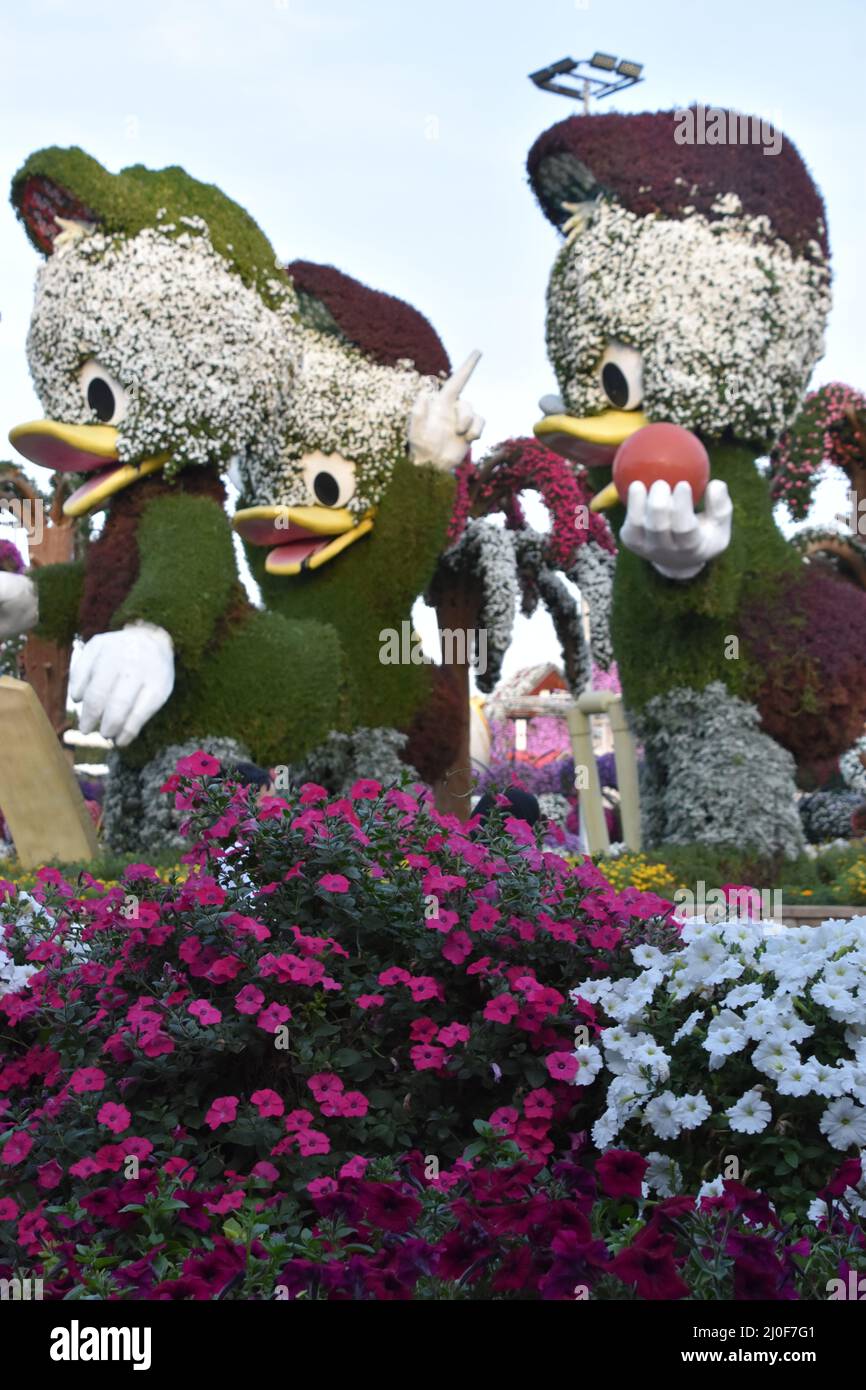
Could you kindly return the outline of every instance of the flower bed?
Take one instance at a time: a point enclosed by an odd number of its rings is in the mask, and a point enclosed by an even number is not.
[[[795,1201],[771,1171],[763,1194],[737,1182],[699,1196],[699,1163],[676,1152],[687,1190],[678,1193],[639,1126],[628,1152],[619,1140],[601,1154],[587,1138],[609,1099],[609,1049],[595,1003],[570,994],[587,977],[633,999],[647,988],[648,961],[674,961],[683,944],[655,895],[613,890],[589,861],[574,865],[538,848],[524,822],[494,818],[479,838],[407,791],[364,780],[336,801],[312,784],[252,809],[248,792],[218,780],[215,760],[196,754],[167,785],[192,823],[186,881],[164,883],[148,865],[130,865],[115,888],[82,891],[55,870],[41,871],[33,895],[44,907],[22,918],[23,900],[8,890],[3,943],[17,975],[0,983],[0,1278],[23,1266],[41,1271],[51,1298],[593,1298],[809,1296],[861,1252],[858,1174],[828,1142],[809,1160]]]

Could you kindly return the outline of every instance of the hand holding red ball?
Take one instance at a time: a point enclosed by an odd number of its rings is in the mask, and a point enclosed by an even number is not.
[[[630,484],[639,480],[649,490],[655,481],[662,480],[673,490],[678,482],[685,481],[691,485],[694,506],[702,497],[710,477],[710,462],[704,446],[694,434],[679,426],[668,423],[656,423],[644,427],[631,436],[620,446],[613,462],[612,477],[621,501],[626,504]]]

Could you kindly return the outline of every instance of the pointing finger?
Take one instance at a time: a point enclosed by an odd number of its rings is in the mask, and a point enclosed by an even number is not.
[[[482,355],[480,350],[474,350],[452,376],[445,382],[440,392],[440,397],[449,400],[457,400],[471,377]]]

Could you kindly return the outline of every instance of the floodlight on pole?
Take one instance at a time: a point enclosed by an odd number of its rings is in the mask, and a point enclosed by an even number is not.
[[[582,101],[585,115],[589,112],[591,98],[599,99],[625,89],[642,81],[643,65],[597,50],[590,58],[577,60],[564,58],[529,75],[534,84],[541,89]],[[596,74],[604,72],[608,76],[602,77]]]

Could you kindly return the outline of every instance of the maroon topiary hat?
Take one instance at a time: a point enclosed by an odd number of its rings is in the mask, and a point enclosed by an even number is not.
[[[374,362],[387,366],[395,366],[402,361],[411,361],[420,374],[437,376],[451,371],[448,355],[435,330],[423,315],[403,300],[368,287],[332,266],[297,260],[286,267],[297,291],[302,317],[309,327],[331,333],[356,347]]]
[[[565,202],[579,203],[607,195],[638,216],[657,212],[669,218],[681,218],[688,207],[714,221],[713,205],[721,194],[736,193],[747,216],[767,215],[776,234],[798,255],[808,255],[809,242],[816,241],[825,258],[829,255],[824,204],[800,155],[788,138],[782,138],[779,153],[767,154],[761,143],[676,143],[675,132],[682,131],[685,113],[669,111],[656,113],[583,115],[565,119],[544,132],[531,148],[527,164],[530,182],[545,215],[558,227],[569,217],[561,205]],[[720,108],[692,108],[698,120],[704,110],[707,119]],[[723,112],[725,119],[754,120],[735,113]]]

